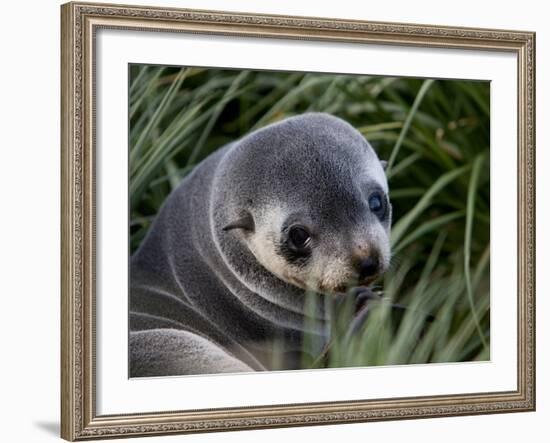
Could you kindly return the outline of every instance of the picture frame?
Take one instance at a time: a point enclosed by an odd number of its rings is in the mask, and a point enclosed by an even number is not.
[[[61,6],[62,37],[61,42],[62,107],[61,121],[62,159],[61,192],[62,287],[61,304],[61,436],[70,441],[100,438],[137,436],[344,423],[528,411],[535,410],[535,34],[530,32],[463,28],[442,26],[369,22],[335,19],[296,17],[71,2]],[[129,410],[113,413],[98,413],[98,326],[102,319],[98,317],[98,250],[103,247],[97,227],[97,213],[102,210],[96,191],[106,173],[98,169],[97,90],[99,86],[96,62],[98,51],[98,33],[102,30],[112,30],[122,33],[143,33],[163,35],[210,36],[225,39],[238,38],[258,41],[309,42],[332,44],[376,45],[380,51],[402,48],[433,50],[464,50],[492,54],[510,54],[515,57],[517,88],[514,94],[517,100],[517,218],[517,290],[513,293],[517,322],[517,346],[515,350],[515,389],[497,390],[485,389],[460,393],[327,400],[217,407],[213,406],[175,410],[169,406],[165,409],[140,412]]]

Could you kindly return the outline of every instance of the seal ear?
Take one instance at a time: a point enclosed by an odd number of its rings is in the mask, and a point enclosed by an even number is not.
[[[384,160],[381,160],[380,162],[384,171],[386,171],[388,164],[388,162]]]
[[[229,231],[235,229],[241,229],[248,232],[253,232],[255,228],[254,220],[253,220],[252,216],[249,212],[245,212],[241,217],[223,227],[222,230],[225,231]]]

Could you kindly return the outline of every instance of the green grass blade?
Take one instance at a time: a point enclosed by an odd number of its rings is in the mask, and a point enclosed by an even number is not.
[[[170,86],[166,92],[160,104],[149,121],[147,125],[143,130],[134,146],[132,148],[130,154],[130,164],[138,157],[145,142],[150,135],[151,130],[154,126],[164,114],[164,112],[174,98],[186,75],[188,69],[182,69],[178,74],[175,81]]]
[[[463,211],[456,211],[435,218],[426,222],[421,225],[414,231],[393,247],[393,253],[397,253],[403,249],[410,244],[416,241],[421,237],[426,234],[434,231],[446,225],[451,222],[464,216],[465,212]]]
[[[205,143],[207,138],[211,132],[215,123],[228,102],[236,95],[235,93],[242,81],[249,75],[249,71],[242,71],[234,80],[222,98],[218,101],[210,118],[198,141],[192,151],[187,162],[187,166],[194,164]]]
[[[160,68],[156,69],[151,77],[147,78],[147,82],[143,85],[139,84],[137,79],[132,84],[135,88],[133,93],[130,97],[130,106],[129,115],[130,119],[133,119],[139,109],[141,109],[143,103],[146,98],[155,98],[153,93],[158,86],[159,85],[158,81],[165,69],[165,66]]]
[[[394,167],[391,171],[386,173],[388,180],[397,175],[401,172],[407,170],[407,168],[417,161],[422,159],[422,155],[418,151],[409,156],[404,159]]]
[[[402,143],[421,102],[428,91],[434,80],[430,79],[426,79],[423,83],[416,97],[404,123],[402,128],[398,139],[394,147],[390,156],[386,170],[388,174],[393,166]]]
[[[322,77],[310,77],[306,76],[299,85],[290,91],[277,102],[273,106],[269,111],[265,113],[251,129],[252,130],[259,128],[270,122],[275,115],[281,112],[294,101],[299,99],[300,95],[309,89],[310,89],[323,84],[329,83],[331,80],[330,76]]]
[[[357,128],[359,132],[366,136],[374,132],[386,131],[387,130],[400,129],[404,126],[402,122],[385,122],[381,123],[363,126],[359,128]]]
[[[468,192],[466,219],[466,224],[464,238],[464,274],[466,285],[466,290],[473,320],[474,320],[479,336],[484,348],[487,348],[487,342],[484,336],[476,310],[473,296],[472,283],[470,271],[470,263],[471,251],[472,233],[475,205],[475,197],[480,174],[484,159],[484,155],[480,154],[475,158],[472,170]]]
[[[392,247],[396,244],[406,232],[409,227],[431,203],[433,197],[450,183],[470,169],[469,164],[462,167],[446,173],[439,177],[435,183],[431,186],[413,208],[396,223],[392,229],[391,238]]]

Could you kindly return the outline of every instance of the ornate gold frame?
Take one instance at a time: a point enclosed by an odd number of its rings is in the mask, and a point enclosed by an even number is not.
[[[295,17],[98,4],[70,3],[61,6],[62,144],[62,198],[61,399],[61,436],[69,440],[260,428],[477,414],[535,410],[535,33],[510,31]],[[518,346],[518,382],[516,391],[457,395],[252,407],[120,415],[98,416],[95,410],[94,326],[95,270],[94,71],[94,32],[100,28],[107,28],[314,40],[471,49],[513,52],[518,58]]]

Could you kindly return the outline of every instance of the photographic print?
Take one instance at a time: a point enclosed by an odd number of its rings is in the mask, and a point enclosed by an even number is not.
[[[535,410],[535,39],[534,32],[415,24],[70,2],[61,6],[61,436],[68,440],[207,432],[529,411]]]
[[[130,285],[129,304],[129,376],[140,377],[482,361],[490,360],[490,81],[227,69],[133,64],[129,66],[128,114],[129,118]]]

